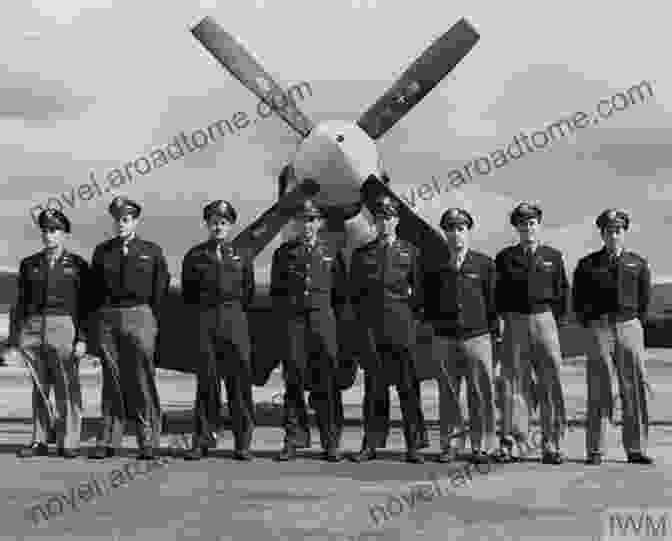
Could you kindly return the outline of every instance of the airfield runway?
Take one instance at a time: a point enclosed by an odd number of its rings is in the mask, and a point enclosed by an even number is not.
[[[179,434],[189,431],[194,382],[193,376],[160,371],[159,390],[168,418],[162,442],[163,460],[147,471],[147,464],[134,461],[134,438],[127,436],[125,443],[131,449],[126,456],[101,462],[79,459],[68,461],[55,457],[18,460],[14,451],[30,438],[30,383],[21,367],[0,367],[0,539],[169,540],[195,539],[243,541],[375,539],[379,540],[596,539],[624,538],[622,528],[641,526],[672,539],[672,416],[668,408],[672,398],[672,356],[667,350],[650,350],[649,372],[656,393],[652,405],[654,425],[650,437],[650,452],[658,461],[651,467],[626,465],[620,443],[620,429],[610,428],[608,461],[601,467],[583,466],[585,394],[583,366],[580,359],[569,360],[563,368],[563,384],[568,396],[568,408],[573,422],[564,447],[570,461],[560,466],[543,466],[534,454],[521,463],[471,470],[463,460],[451,465],[404,463],[401,429],[394,427],[388,449],[377,461],[363,465],[346,462],[332,465],[319,460],[317,444],[294,463],[279,464],[270,460],[282,443],[278,411],[271,403],[277,402],[283,385],[277,373],[264,388],[254,388],[262,425],[255,432],[253,447],[258,457],[252,464],[231,461],[232,436],[226,430],[214,455],[199,462],[186,462],[174,457],[171,447],[182,443]],[[85,448],[92,445],[99,414],[99,369],[83,368],[85,411]],[[361,440],[361,380],[344,394],[348,423],[342,444],[346,451],[357,451]],[[435,382],[424,382],[423,404],[431,429],[431,448],[423,452],[428,456],[438,452],[437,399]],[[393,419],[401,418],[396,395],[393,391]]]

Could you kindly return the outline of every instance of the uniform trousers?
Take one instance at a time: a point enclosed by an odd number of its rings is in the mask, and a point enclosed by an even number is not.
[[[213,441],[212,434],[221,430],[222,422],[221,380],[224,378],[236,450],[249,450],[255,423],[254,407],[252,395],[252,376],[251,351],[247,317],[239,302],[234,303],[198,309],[194,319],[197,324],[198,347],[197,384],[197,393],[194,411],[194,447],[212,445]]]
[[[502,372],[504,383],[504,390],[502,420],[502,433],[527,437],[529,430],[529,418],[534,408],[528,383],[529,378],[530,363],[536,379],[535,395],[539,404],[542,435],[542,447],[544,451],[557,451],[564,436],[567,422],[563,392],[560,379],[560,368],[562,361],[558,330],[553,312],[549,311],[534,314],[506,313],[503,339]],[[522,353],[527,349],[530,353],[529,358]]]
[[[364,439],[362,447],[379,448],[385,448],[389,434],[390,422],[390,408],[389,393],[387,401],[383,396],[382,402],[379,401],[377,408],[375,406],[375,387],[373,378],[375,378],[374,371],[364,370],[364,389],[362,405],[362,411],[364,426],[368,426],[371,421],[367,420],[372,416],[378,415],[378,421],[373,421],[377,427],[377,431],[373,437],[373,444],[368,446],[367,433],[365,433]],[[417,436],[417,447],[420,448],[424,443],[429,441],[427,430],[422,409],[420,381],[416,379],[414,387],[416,396],[418,425]]]
[[[462,434],[466,424],[462,412],[460,397],[462,381],[467,381],[471,449],[490,451],[497,447],[495,420],[493,376],[493,354],[491,338],[488,333],[473,338],[459,339],[439,336],[435,338],[441,353],[441,370],[438,378],[440,419],[440,438],[441,448],[445,450],[451,447],[462,448]]]
[[[75,329],[71,317],[66,315],[36,315],[28,318],[20,327],[18,338],[19,346],[31,356],[25,359],[31,363],[38,380],[47,398],[49,398],[51,388],[54,387],[57,417],[54,428],[57,436],[57,447],[68,449],[78,449],[80,444],[82,421],[82,400],[79,373],[79,362],[73,355],[73,344],[75,336]],[[33,441],[46,444],[50,426],[48,409],[41,394],[34,383],[32,396],[33,414]]]
[[[623,322],[609,321],[608,316],[601,319],[590,321],[588,326],[589,342],[586,374],[588,397],[588,414],[586,436],[586,453],[604,453],[607,420],[613,421],[614,408],[612,391],[613,371],[615,367],[619,388],[622,410],[622,442],[626,453],[644,452],[647,444],[649,420],[648,414],[646,373],[644,357],[644,343],[643,328],[638,318]]]
[[[407,449],[418,449],[424,427],[422,420],[419,387],[415,374],[415,364],[410,348],[395,344],[377,344],[375,353],[379,358],[379,362],[369,364],[364,383],[369,385],[365,392],[367,397],[364,401],[364,441],[362,447],[371,449],[384,448],[389,431],[390,417],[390,407],[389,384],[395,384],[398,393],[404,426],[404,436]]]
[[[283,372],[285,381],[284,412],[285,443],[297,447],[310,447],[310,432],[305,394],[308,380],[311,386],[311,403],[315,410],[321,442],[323,449],[339,448],[344,420],[342,394],[337,385],[338,363],[338,349],[336,320],[332,309],[319,309],[296,313],[288,312],[284,313],[287,335],[287,339],[283,365]]]
[[[126,420],[134,421],[137,441],[140,449],[151,447],[158,448],[160,444],[161,422],[161,413],[158,393],[156,387],[154,358],[157,329],[157,322],[149,306],[142,305],[131,307],[104,307],[99,310],[97,316],[97,344],[100,350],[103,373],[102,396],[103,429],[98,442],[101,446],[117,448],[121,445]]]

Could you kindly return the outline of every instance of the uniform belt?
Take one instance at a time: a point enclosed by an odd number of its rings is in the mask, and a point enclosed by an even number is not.
[[[541,303],[531,303],[527,305],[520,306],[516,306],[515,309],[509,311],[516,314],[520,314],[527,315],[543,313],[548,311],[552,311],[552,306],[548,303],[539,302]]]
[[[142,309],[149,309],[149,305],[145,303],[140,304],[118,305],[111,304],[107,304],[101,307],[100,310],[103,311],[129,309],[137,310]]]
[[[637,316],[631,313],[617,312],[610,312],[602,314],[591,319],[595,321],[599,321],[613,323],[621,323],[629,321],[636,318]]]

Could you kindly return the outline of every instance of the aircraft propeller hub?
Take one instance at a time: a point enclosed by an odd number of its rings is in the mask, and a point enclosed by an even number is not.
[[[375,142],[356,124],[340,121],[326,121],[315,126],[299,147],[293,161],[293,167],[297,182],[310,178],[320,182],[321,190],[317,197],[318,202],[327,206],[347,207],[360,201],[360,186],[370,174],[379,175],[379,156]]]

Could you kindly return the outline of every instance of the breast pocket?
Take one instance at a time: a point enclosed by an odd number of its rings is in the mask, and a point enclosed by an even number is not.
[[[154,266],[152,258],[140,256],[133,263],[132,267],[135,272],[141,275],[145,275],[152,274]]]

